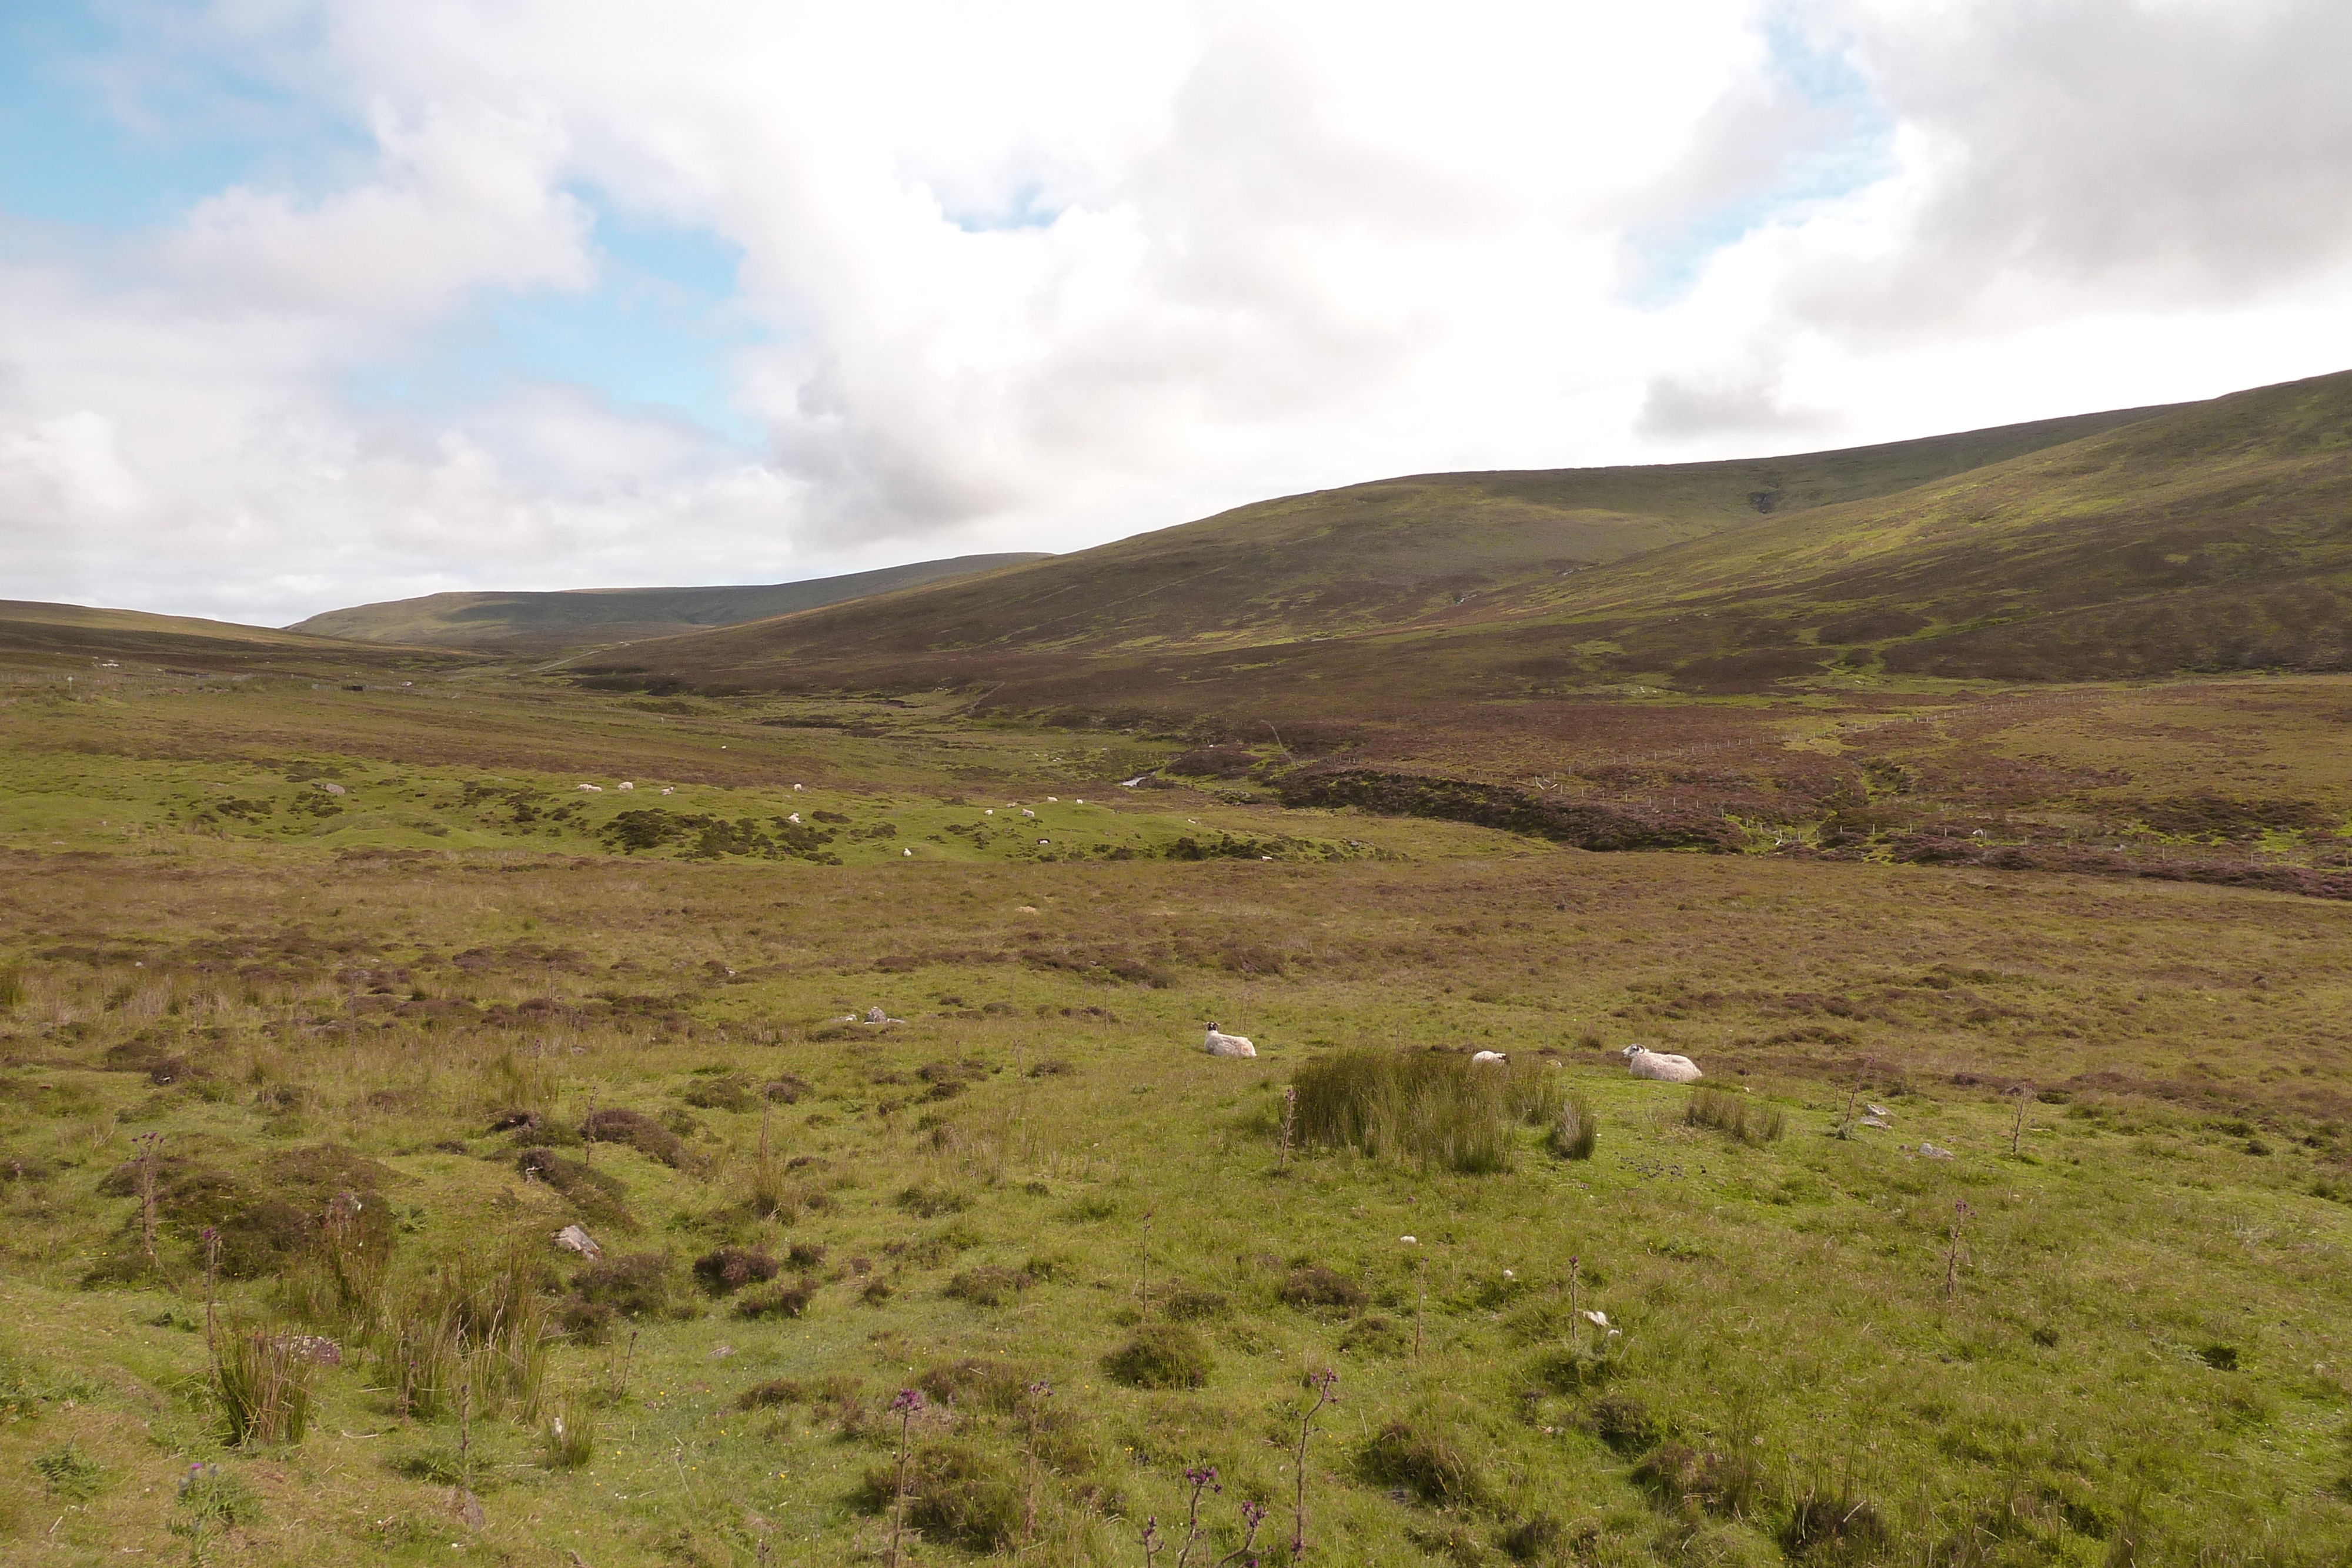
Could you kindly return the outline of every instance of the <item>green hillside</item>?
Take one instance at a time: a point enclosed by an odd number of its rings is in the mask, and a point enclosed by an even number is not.
[[[732,632],[660,653],[707,673],[752,680],[818,659],[964,653],[996,650],[1168,651],[1231,648],[1385,629],[1441,616],[1474,598],[1542,582],[1754,520],[1889,493],[2149,416],[2159,410],[2127,410],[1846,451],[1706,464],[1414,476],[1272,500],[972,581]]]
[[[405,652],[388,661],[388,650],[359,646],[323,636],[205,619],[38,601],[0,601],[0,652],[13,664],[35,668],[128,661],[152,674],[157,661],[204,667],[207,671],[295,668],[331,670],[409,666],[416,661]]]
[[[759,620],[1047,559],[1034,551],[958,557],[809,580],[764,585],[527,591],[448,592],[325,612],[290,627],[290,631],[366,642],[524,652],[548,652],[585,643],[633,641]]]
[[[2347,658],[2347,583],[2352,583],[2352,375],[2336,375],[2180,406],[1766,463],[1401,480],[1276,502],[1003,575],[985,598],[958,586],[631,651],[646,670],[694,683],[764,686],[987,681],[1002,704],[1334,716],[1643,679],[1699,690],[1753,690],[1780,680],[1868,674],[2068,679],[2260,667],[2340,668]]]

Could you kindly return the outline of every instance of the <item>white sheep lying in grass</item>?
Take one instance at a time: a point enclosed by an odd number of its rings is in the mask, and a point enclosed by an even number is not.
[[[1234,1058],[1255,1058],[1256,1054],[1253,1042],[1247,1038],[1221,1032],[1216,1022],[1212,1020],[1207,1023],[1203,1049],[1206,1053],[1213,1056]]]
[[[1504,1053],[1483,1050],[1474,1053],[1471,1059],[1473,1064],[1507,1065],[1507,1059]]]
[[[1624,1051],[1632,1075],[1638,1078],[1672,1082],[1692,1082],[1703,1077],[1701,1070],[1687,1058],[1680,1055],[1654,1052],[1636,1043],[1626,1048]]]

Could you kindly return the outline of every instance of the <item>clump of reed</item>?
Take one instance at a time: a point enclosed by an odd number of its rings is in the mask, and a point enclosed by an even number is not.
[[[563,1470],[584,1469],[593,1458],[596,1431],[594,1408],[585,1397],[575,1396],[565,1399],[558,1408],[549,1412],[541,1430],[541,1446],[544,1461],[549,1469]]]
[[[427,1420],[456,1408],[461,1385],[467,1390],[473,1411],[486,1415],[509,1411],[524,1421],[537,1417],[554,1332],[545,1260],[528,1239],[517,1237],[496,1248],[441,1265],[387,1300],[373,1343],[380,1374],[400,1412]]]
[[[300,1442],[307,1428],[312,1397],[311,1380],[315,1364],[314,1343],[306,1337],[241,1325],[226,1335],[215,1374],[215,1395],[231,1445]]]
[[[1685,1120],[1687,1125],[1711,1128],[1724,1133],[1743,1144],[1757,1147],[1780,1138],[1785,1133],[1785,1113],[1778,1107],[1757,1103],[1745,1096],[1714,1089],[1696,1090],[1685,1107]]]
[[[1371,1156],[1406,1160],[1468,1174],[1499,1173],[1511,1167],[1518,1124],[1543,1125],[1555,1120],[1575,1098],[1558,1069],[1532,1061],[1503,1067],[1475,1063],[1458,1052],[1358,1049],[1310,1061],[1296,1075],[1298,1133],[1306,1143],[1357,1149]]]
[[[1552,1152],[1559,1157],[1572,1161],[1591,1159],[1596,1148],[1599,1124],[1597,1115],[1587,1097],[1570,1092],[1550,1121],[1547,1142]]]

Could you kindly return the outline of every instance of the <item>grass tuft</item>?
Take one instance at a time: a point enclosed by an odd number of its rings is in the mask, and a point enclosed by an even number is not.
[[[216,1375],[216,1397],[231,1445],[299,1444],[307,1429],[312,1400],[313,1355],[299,1337],[257,1328],[239,1328],[226,1333]]]
[[[1709,1128],[1724,1133],[1746,1145],[1759,1146],[1778,1140],[1785,1134],[1785,1113],[1777,1106],[1758,1103],[1747,1096],[1716,1089],[1699,1089],[1693,1093],[1685,1107],[1685,1119],[1687,1125]]]
[[[1192,1328],[1180,1323],[1161,1322],[1143,1325],[1129,1342],[1106,1359],[1105,1368],[1115,1380],[1133,1387],[1159,1389],[1198,1388],[1205,1384],[1213,1365],[1206,1344]]]
[[[1513,1128],[1525,1112],[1540,1114],[1555,1090],[1538,1079],[1517,1090],[1511,1071],[1475,1066],[1461,1053],[1435,1051],[1401,1052],[1361,1048],[1312,1060],[1299,1069],[1293,1082],[1298,1097],[1298,1128],[1304,1141],[1327,1146],[1352,1147],[1369,1155],[1416,1162],[1467,1174],[1496,1174],[1512,1167]]]

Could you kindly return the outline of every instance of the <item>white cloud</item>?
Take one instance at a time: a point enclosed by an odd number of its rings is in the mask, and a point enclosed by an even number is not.
[[[968,549],[1069,548],[1276,492],[1416,470],[1618,461],[1857,441],[2191,395],[2333,368],[2352,317],[2352,218],[2335,194],[2352,151],[2352,113],[2328,77],[2352,40],[2352,14],[2317,0],[1716,0],[1677,6],[887,3],[844,7],[716,0],[240,0],[180,25],[110,75],[151,119],[212,61],[263,74],[300,112],[367,128],[374,160],[305,193],[256,175],[132,242],[22,230],[0,239],[0,554],[14,591],[284,621],[332,604],[452,587],[758,580]],[[593,302],[610,274],[593,227],[595,209],[712,233],[741,250],[732,397],[760,435],[752,445],[634,405],[625,362],[583,388],[533,375],[434,377],[457,335],[516,301]],[[387,398],[363,390],[412,373],[453,391]]]

